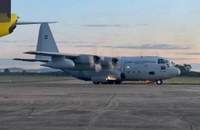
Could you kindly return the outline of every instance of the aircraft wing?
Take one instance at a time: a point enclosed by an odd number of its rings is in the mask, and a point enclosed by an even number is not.
[[[58,23],[56,21],[48,22],[19,22],[19,21],[15,24],[18,25],[25,25],[32,24],[36,24],[49,23]]]
[[[55,56],[65,56],[65,58],[73,60],[74,59],[79,57],[79,54],[69,54],[65,53],[51,52],[36,51],[30,51],[26,52],[23,53],[27,54],[37,55],[46,56],[52,56],[50,57]]]
[[[21,61],[34,62],[38,62],[36,61],[43,62],[49,62],[49,60],[39,59],[28,59],[16,58],[12,59],[15,60]]]

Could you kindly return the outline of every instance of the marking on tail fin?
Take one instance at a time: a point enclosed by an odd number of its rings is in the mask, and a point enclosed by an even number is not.
[[[48,39],[48,35],[46,35],[45,34],[44,39]]]

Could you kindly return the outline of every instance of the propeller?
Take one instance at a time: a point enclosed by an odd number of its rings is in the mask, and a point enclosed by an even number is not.
[[[110,55],[108,56],[102,56],[103,52],[99,49],[102,49],[99,47],[102,47],[98,44],[97,43],[94,47],[94,54],[96,55],[92,55],[89,57],[90,63],[90,67],[94,67],[95,71],[95,72],[99,72],[101,71],[103,67],[107,67],[112,70],[114,70],[116,65],[117,65],[118,58],[115,58],[116,54],[115,56],[116,51],[115,49],[117,48],[113,47],[112,48],[111,52],[110,50]]]
[[[89,58],[90,67],[93,68],[94,66],[95,72],[100,72],[102,69],[102,65],[101,67],[99,60],[100,62],[100,57],[96,55],[90,55]]]

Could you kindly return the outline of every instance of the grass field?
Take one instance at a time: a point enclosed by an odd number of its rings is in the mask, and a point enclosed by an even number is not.
[[[178,76],[180,77],[176,77],[169,79],[167,79],[163,81],[163,84],[193,84],[200,85],[200,77],[182,77]],[[139,83],[143,84],[146,82],[142,81],[126,81],[123,83],[131,84],[135,84],[133,83],[138,84]]]
[[[68,80],[69,78],[70,77],[56,76],[37,76],[39,75],[35,76],[25,76],[21,75],[23,76],[0,76],[0,83],[5,82],[32,82],[49,81],[64,80]],[[200,85],[200,77],[176,77],[174,78],[168,79],[163,81],[163,84],[195,84]],[[122,82],[125,84],[147,84],[143,81],[124,81],[126,82]]]

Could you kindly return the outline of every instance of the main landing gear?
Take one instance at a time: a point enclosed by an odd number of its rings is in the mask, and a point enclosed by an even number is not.
[[[160,79],[158,80],[156,80],[156,84],[159,85],[160,85],[164,82]]]
[[[121,84],[122,81],[116,80],[117,81],[108,80],[110,81],[102,82],[97,82],[93,81],[94,84],[101,84],[99,83],[104,84]]]

